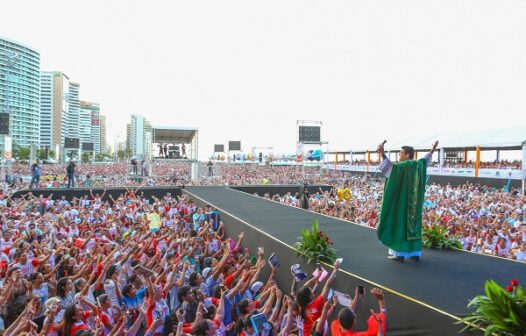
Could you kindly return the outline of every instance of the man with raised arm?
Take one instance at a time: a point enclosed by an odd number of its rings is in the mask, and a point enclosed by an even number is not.
[[[387,177],[385,185],[377,234],[380,241],[389,248],[389,258],[398,261],[403,262],[407,257],[415,261],[420,261],[422,246],[422,211],[425,192],[426,176],[426,168],[431,163],[432,155],[438,144],[438,140],[433,144],[431,150],[421,160],[414,160],[415,152],[414,148],[409,146],[403,146],[400,152],[398,164],[391,162],[384,152],[385,140],[378,148],[378,153],[383,159],[378,169]]]

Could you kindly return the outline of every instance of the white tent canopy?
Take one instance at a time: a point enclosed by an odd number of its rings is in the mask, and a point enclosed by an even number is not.
[[[497,129],[457,132],[445,132],[394,138],[386,138],[387,142],[385,146],[386,151],[399,151],[401,146],[408,145],[413,147],[417,150],[429,150],[434,141],[438,139],[440,148],[458,150],[475,150],[478,145],[482,149],[501,150],[520,150],[526,141],[526,127],[516,127],[514,128]],[[375,151],[377,144],[382,140],[376,139],[377,140],[364,142],[351,146],[353,152],[357,153],[364,152],[368,150]]]

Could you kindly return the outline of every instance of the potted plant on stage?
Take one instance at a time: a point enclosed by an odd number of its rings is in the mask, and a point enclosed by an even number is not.
[[[485,295],[479,295],[470,301],[467,308],[474,308],[475,312],[462,318],[462,322],[468,324],[463,331],[475,329],[478,327],[485,329],[485,335],[499,335],[503,336],[522,335],[526,335],[526,292],[519,284],[517,280],[512,280],[510,285],[504,288],[492,280],[485,282]]]
[[[422,243],[425,248],[446,249],[460,249],[463,247],[458,239],[454,236],[449,236],[447,228],[439,225],[431,225],[431,226],[423,228]]]
[[[327,262],[325,263],[333,264],[337,257],[337,252],[333,247],[333,241],[323,231],[319,230],[319,220],[314,218],[311,229],[303,229],[300,233],[299,241],[294,244],[293,246],[296,250],[297,255],[306,257],[309,264],[312,261]]]

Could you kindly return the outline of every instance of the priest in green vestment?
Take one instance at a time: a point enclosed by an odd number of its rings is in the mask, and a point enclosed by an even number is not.
[[[438,144],[437,140],[429,151],[422,159],[414,160],[415,152],[413,147],[403,146],[400,152],[398,164],[391,162],[384,152],[383,143],[378,148],[378,152],[383,159],[379,169],[387,178],[385,184],[377,234],[380,241],[389,248],[389,258],[403,262],[407,257],[415,261],[420,260],[422,248],[422,212],[425,193],[426,175],[427,166],[431,163],[432,155]]]

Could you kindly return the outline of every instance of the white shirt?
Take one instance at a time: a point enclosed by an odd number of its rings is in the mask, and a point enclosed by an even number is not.
[[[105,293],[107,294],[111,301],[112,305],[119,305],[119,300],[116,293],[116,286],[114,281],[110,279],[110,280],[104,282],[104,285],[103,285]]]
[[[39,317],[43,315],[43,310],[45,309],[45,305],[44,305],[46,301],[49,297],[49,288],[47,283],[43,283],[40,289],[34,288],[33,287],[32,294],[36,295],[40,297],[41,304],[41,308],[40,312],[37,312],[37,317]]]
[[[31,262],[28,260],[25,265],[18,263],[13,266],[19,266],[21,269],[22,276],[27,279],[32,272],[33,274],[35,270]]]
[[[495,248],[495,249],[497,252],[497,256],[503,257],[507,257],[510,253],[510,248],[507,246],[503,248],[498,245]]]
[[[166,299],[162,299],[160,300],[155,302],[155,307],[152,313],[153,317],[153,320],[160,318],[164,320],[169,314],[169,308]],[[164,326],[162,325],[157,328],[155,332],[159,333],[163,333]]]
[[[12,239],[10,239],[6,241],[5,238],[1,238],[3,239],[0,239],[0,249],[3,250],[8,247],[12,245],[13,242]]]
[[[516,255],[516,260],[519,261],[526,261],[526,251],[524,252],[523,252],[519,250],[519,251],[516,252],[515,257]]]

